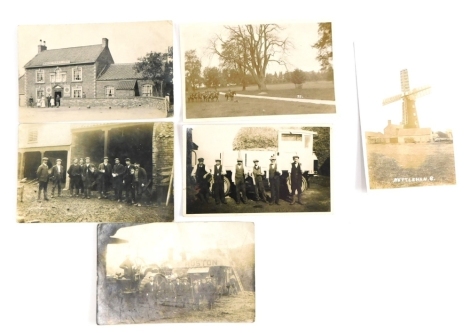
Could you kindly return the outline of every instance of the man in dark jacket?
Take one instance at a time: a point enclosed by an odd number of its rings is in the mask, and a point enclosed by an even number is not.
[[[70,186],[69,184],[70,192],[70,196],[74,196],[73,192],[75,188],[75,195],[79,197],[79,191],[81,178],[81,174],[80,170],[81,170],[79,163],[78,165],[78,160],[76,157],[73,161],[73,163],[69,168],[67,172],[69,176],[70,180]]]
[[[291,204],[292,206],[295,202],[295,192],[297,189],[298,197],[298,202],[301,206],[303,204],[301,200],[302,186],[302,181],[303,177],[302,174],[301,165],[299,162],[299,157],[297,156],[293,156],[294,161],[292,164],[290,176],[291,177],[291,181],[292,199]]]
[[[101,199],[102,197],[107,198],[107,191],[110,180],[112,176],[111,177],[112,171],[112,167],[110,163],[108,163],[108,158],[106,155],[103,159],[103,163],[100,163],[98,167],[98,175],[97,180],[98,188],[97,186],[98,194],[98,199]]]
[[[199,189],[198,195],[198,198],[200,198],[202,202],[206,202],[207,204],[209,201],[209,185],[208,178],[209,180],[210,173],[206,171],[203,157],[198,159],[198,164],[193,168],[191,176],[194,177],[194,178]]]
[[[55,197],[54,196],[55,189],[57,186],[58,190],[58,197],[62,196],[61,195],[62,186],[62,182],[64,178],[65,172],[64,168],[61,164],[62,160],[61,159],[57,159],[56,161],[56,165],[52,168],[52,189],[51,198]]]
[[[227,204],[225,197],[224,184],[224,180],[226,173],[221,164],[221,160],[220,159],[216,159],[216,165],[214,165],[213,186],[213,190],[216,203],[216,205],[220,204],[221,201],[223,204]]]
[[[45,157],[42,160],[42,164],[38,167],[37,172],[37,176],[39,183],[38,196],[37,200],[40,201],[41,190],[43,190],[44,194],[44,200],[48,201],[49,200],[47,194],[47,187],[49,179],[49,173],[47,163],[49,158]]]
[[[134,204],[135,200],[135,195],[133,186],[134,186],[135,167],[132,165],[128,166],[130,167],[126,167],[126,172],[123,179],[126,192],[126,202],[129,203]]]
[[[237,164],[235,167],[234,177],[234,181],[236,188],[236,203],[240,205],[240,192],[242,192],[242,195],[241,200],[245,205],[247,202],[246,192],[245,181],[245,173],[244,168],[242,164],[243,160],[239,159],[237,160]]]
[[[276,205],[280,205],[279,202],[279,198],[280,178],[280,174],[277,168],[276,158],[273,155],[271,158],[271,163],[269,166],[269,171],[268,171],[271,194],[271,200],[270,204],[271,206],[274,202]]]
[[[259,160],[256,159],[252,162],[254,162],[253,173],[253,180],[255,192],[256,201],[262,200],[263,201],[267,203],[264,186],[263,179],[264,172],[260,169],[262,168],[258,165],[259,161]]]
[[[91,189],[95,180],[95,174],[94,165],[92,171],[92,164],[90,163],[90,159],[91,158],[87,157],[85,159],[85,163],[82,167],[81,173],[84,190],[83,198],[85,198],[90,199],[91,195]]]
[[[144,189],[147,183],[147,174],[144,168],[140,167],[140,163],[135,161],[134,166],[134,170],[135,168],[133,181],[134,197],[135,205],[139,207],[141,206],[141,201],[143,189]]]
[[[123,179],[124,175],[126,172],[126,168],[124,165],[120,164],[120,162],[119,158],[115,158],[115,164],[113,167],[112,175],[114,183],[114,185],[115,199],[119,202],[121,201],[123,184]]]

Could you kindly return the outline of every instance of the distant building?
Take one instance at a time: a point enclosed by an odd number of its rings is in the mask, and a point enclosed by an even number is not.
[[[34,105],[42,96],[61,97],[61,106],[82,106],[81,100],[86,98],[85,104],[96,106],[113,105],[127,106],[156,105],[165,105],[163,95],[159,88],[159,84],[155,85],[151,80],[145,80],[142,75],[133,70],[133,64],[115,64],[109,48],[108,38],[102,38],[102,43],[97,45],[83,46],[48,50],[45,44],[38,45],[38,53],[24,67],[26,72],[20,79],[20,106],[32,97]],[[138,97],[138,101],[132,100]],[[21,94],[25,95],[24,99]]]
[[[425,143],[433,141],[433,134],[431,128],[411,128],[405,129],[403,124],[396,125],[391,123],[391,120],[388,120],[388,124],[384,129],[384,133],[378,132],[365,132],[367,143]]]

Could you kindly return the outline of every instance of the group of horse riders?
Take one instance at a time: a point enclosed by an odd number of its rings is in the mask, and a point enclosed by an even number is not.
[[[187,99],[188,102],[205,102],[218,101],[219,99],[219,94],[221,94],[217,91],[207,91],[203,92],[194,92],[190,94],[189,95]],[[228,100],[233,100],[233,99],[236,94],[236,92],[229,89],[229,91],[225,93],[225,98],[228,102]]]

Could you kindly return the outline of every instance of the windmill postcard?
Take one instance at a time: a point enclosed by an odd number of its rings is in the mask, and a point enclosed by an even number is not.
[[[444,56],[433,41],[435,34],[420,36],[420,39],[402,37],[409,35],[395,31],[396,36],[382,36],[378,43],[355,43],[356,70],[364,162],[367,190],[456,184],[453,134],[452,130],[455,123],[455,118],[460,106],[457,100],[459,88],[448,83],[456,82],[451,76],[459,71],[451,69],[455,64],[436,68],[436,64],[441,63]]]

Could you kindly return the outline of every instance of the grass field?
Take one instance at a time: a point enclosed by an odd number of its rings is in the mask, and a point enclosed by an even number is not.
[[[258,86],[248,86],[245,91],[241,91],[241,87],[228,87],[218,90],[224,92],[230,89],[238,94],[233,101],[226,101],[223,95],[220,95],[218,102],[186,102],[186,118],[193,118],[231,117],[250,116],[279,115],[304,114],[335,113],[337,108],[333,105],[327,105],[265,99],[254,99],[241,96],[242,95],[256,95],[269,97],[292,98],[296,98],[298,94],[302,95],[304,99],[313,99],[329,101],[334,101],[335,99],[333,82],[319,81],[321,82],[306,82],[301,90],[296,89],[293,83],[285,84],[268,85],[268,90],[265,94],[259,95]]]
[[[454,154],[453,144],[443,143],[430,143],[426,144],[367,144],[367,149],[369,180],[371,189],[395,188],[425,186],[448,185],[456,183]]]

